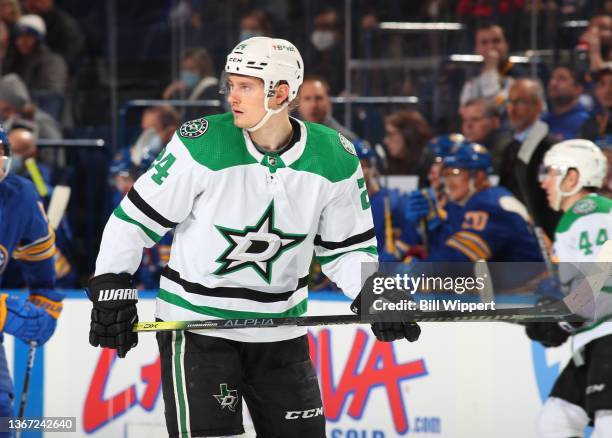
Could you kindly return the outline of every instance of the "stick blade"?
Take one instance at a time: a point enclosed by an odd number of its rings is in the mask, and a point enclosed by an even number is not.
[[[49,205],[47,214],[51,227],[55,230],[57,229],[63,217],[71,196],[71,189],[69,186],[59,185],[54,187],[53,193]]]

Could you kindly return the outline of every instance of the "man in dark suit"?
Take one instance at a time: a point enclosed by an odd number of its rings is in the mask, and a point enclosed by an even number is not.
[[[539,173],[545,152],[555,143],[554,139],[548,135],[548,126],[539,119],[544,106],[544,93],[541,84],[537,81],[530,79],[519,79],[510,87],[507,105],[507,112],[509,121],[513,131],[514,141],[506,148],[500,169],[500,179],[499,184],[509,189],[520,200],[526,205],[536,225],[542,227],[551,240],[559,218],[558,213],[551,209],[548,205],[545,192],[541,188],[539,182]]]

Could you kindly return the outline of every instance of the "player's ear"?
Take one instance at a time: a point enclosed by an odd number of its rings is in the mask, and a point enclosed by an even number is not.
[[[572,168],[573,169],[569,169],[564,179],[563,184],[563,188],[566,192],[574,188],[578,182],[579,178],[579,174],[577,170]]]
[[[281,105],[286,101],[288,100],[289,96],[289,87],[287,83],[280,83],[276,88],[275,97],[274,102],[275,100],[276,105],[280,106]]]

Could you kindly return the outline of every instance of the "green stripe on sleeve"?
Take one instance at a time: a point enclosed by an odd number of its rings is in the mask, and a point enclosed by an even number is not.
[[[160,288],[158,298],[170,304],[198,313],[224,319],[266,318],[276,318],[300,316],[306,312],[307,308],[307,299],[305,299],[293,307],[283,312],[273,313],[267,313],[240,311],[230,310],[206,306],[196,305],[176,294]]]
[[[367,246],[369,247],[355,249],[353,250],[340,253],[329,256],[316,256],[316,258],[322,266],[323,265],[329,263],[346,254],[354,252],[365,252],[370,254],[377,255],[378,254],[376,246]]]
[[[135,225],[141,229],[149,238],[155,242],[159,242],[163,236],[161,236],[156,233],[142,224],[132,218],[124,211],[120,205],[112,212],[116,217],[124,221]]]

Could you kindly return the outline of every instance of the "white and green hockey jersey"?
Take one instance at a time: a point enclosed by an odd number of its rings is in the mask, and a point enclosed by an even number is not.
[[[555,258],[560,262],[559,276],[562,284],[566,285],[571,293],[579,281],[576,276],[577,272],[569,263],[578,261],[578,268],[586,272],[582,262],[595,262],[602,245],[612,236],[612,200],[596,194],[589,194],[578,201],[564,213],[557,227],[553,246]],[[596,295],[596,320],[592,323],[586,325],[575,333],[572,340],[574,350],[579,349],[592,340],[612,333],[612,322],[608,322],[612,317],[612,282],[609,278],[600,293]]]
[[[231,112],[199,119],[183,124],[147,172],[138,179],[133,188],[114,211],[105,228],[96,265],[96,274],[125,272],[133,274],[140,264],[143,247],[151,247],[170,229],[175,228],[169,264],[162,274],[155,315],[165,321],[185,320],[282,317],[303,315],[307,309],[307,278],[314,250],[325,274],[351,298],[358,294],[364,280],[361,274],[362,262],[377,263],[376,241],[365,181],[353,145],[335,131],[321,125],[299,121],[299,140],[280,154],[259,152],[246,131],[235,127]],[[204,334],[249,342],[275,341],[294,338],[305,333],[305,328],[281,327],[276,328],[238,329],[199,332]]]

